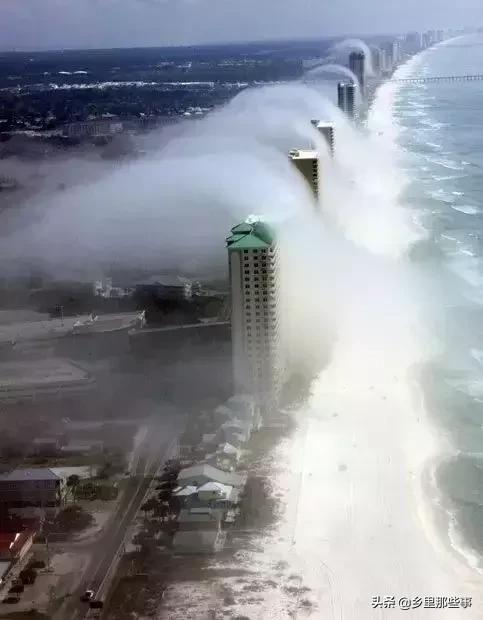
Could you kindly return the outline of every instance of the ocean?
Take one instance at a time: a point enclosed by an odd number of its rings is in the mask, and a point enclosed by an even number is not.
[[[397,87],[392,113],[398,130],[397,140],[403,152],[402,164],[409,182],[405,190],[404,201],[424,231],[426,239],[413,254],[413,258],[439,287],[442,301],[438,312],[429,318],[430,330],[436,343],[435,352],[421,373],[421,383],[428,412],[433,422],[445,436],[454,450],[437,468],[435,478],[440,494],[440,502],[448,517],[448,534],[453,547],[475,566],[483,553],[483,274],[482,252],[483,224],[483,81],[404,84]],[[483,36],[472,35],[454,39],[420,54],[400,70],[400,77],[478,74],[483,72]]]

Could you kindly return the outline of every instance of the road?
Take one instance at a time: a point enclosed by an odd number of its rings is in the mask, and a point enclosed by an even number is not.
[[[55,614],[55,618],[59,620],[82,618],[86,617],[88,612],[88,604],[80,602],[80,597],[88,588],[96,591],[96,597],[102,597],[110,577],[111,568],[121,554],[126,533],[141,505],[148,489],[159,468],[170,455],[182,426],[181,419],[172,425],[168,434],[165,430],[160,444],[158,432],[149,432],[144,445],[145,449],[138,460],[135,473],[130,477],[116,512],[105,531],[104,536],[98,540],[93,548],[92,555],[81,582],[77,588]]]

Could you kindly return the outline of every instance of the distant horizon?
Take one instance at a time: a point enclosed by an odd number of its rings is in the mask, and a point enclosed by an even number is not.
[[[0,54],[66,52],[72,52],[120,50],[163,49],[203,48],[208,47],[216,48],[243,45],[262,45],[294,43],[306,43],[349,38],[357,38],[362,40],[372,38],[389,37],[387,38],[402,36],[401,32],[396,33],[380,32],[378,33],[364,34],[349,32],[349,33],[325,35],[318,37],[309,37],[279,38],[256,40],[241,40],[221,42],[211,42],[180,44],[150,45],[136,45],[96,47],[60,47],[30,48],[26,47],[20,48],[0,48]]]

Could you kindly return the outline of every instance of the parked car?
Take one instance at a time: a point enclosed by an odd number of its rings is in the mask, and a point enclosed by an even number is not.
[[[81,602],[91,602],[93,599],[95,594],[93,590],[89,589],[85,591],[80,598]]]
[[[24,590],[25,589],[23,584],[21,582],[20,584],[12,585],[12,586],[8,591],[9,594],[17,594],[23,592]]]
[[[103,601],[97,600],[92,600],[89,605],[91,609],[102,609],[103,607]]]
[[[15,604],[19,602],[20,601],[20,597],[15,595],[11,595],[4,598],[2,602],[5,604]]]

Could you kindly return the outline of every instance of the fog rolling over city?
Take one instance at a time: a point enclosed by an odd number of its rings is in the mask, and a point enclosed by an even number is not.
[[[393,143],[381,140],[376,131],[359,132],[314,86],[299,85],[268,86],[244,92],[220,110],[199,121],[187,123],[168,142],[158,132],[149,136],[150,152],[142,159],[123,165],[88,184],[36,199],[25,211],[31,221],[2,244],[2,253],[5,260],[16,258],[19,247],[25,248],[23,259],[57,277],[95,274],[113,265],[128,268],[206,270],[215,268],[221,275],[226,268],[223,240],[231,225],[253,214],[273,222],[279,231],[283,253],[287,261],[283,285],[287,322],[293,324],[291,354],[307,361],[306,346],[315,350],[314,326],[326,337],[345,313],[354,310],[354,320],[365,300],[383,306],[391,299],[389,314],[405,313],[404,300],[382,291],[398,291],[400,277],[408,277],[409,265],[402,267],[394,260],[404,255],[419,233],[398,201],[406,181],[397,168]],[[291,148],[317,148],[321,155],[321,209],[286,155]],[[308,121],[311,117],[335,120],[337,160],[330,159],[326,143]],[[384,123],[384,103],[374,111],[375,123]],[[307,326],[307,338],[301,338],[301,326]]]
[[[26,209],[30,223],[23,222],[19,233],[3,243],[2,251],[5,258],[15,258],[19,242],[26,245],[26,259],[30,255],[33,265],[40,259],[50,272],[62,271],[75,273],[108,264],[134,267],[159,268],[160,261],[167,268],[188,269],[205,264],[224,263],[223,240],[230,225],[255,211],[280,218],[304,208],[311,210],[309,191],[281,153],[295,136],[297,142],[307,143],[310,137],[310,126],[294,113],[304,100],[304,90],[294,87],[268,89],[242,95],[223,110],[202,121],[191,123],[168,143],[155,133],[149,139],[150,153],[142,159],[119,167],[99,180],[36,199]],[[314,110],[326,105],[316,94],[307,90]],[[273,102],[286,99],[288,107],[273,114]],[[269,116],[273,116],[271,125],[265,125]],[[311,107],[304,104],[305,112]],[[264,142],[264,135],[271,139]]]
[[[324,97],[317,76],[325,67],[315,67],[306,82],[251,87],[201,118],[180,123],[175,129],[155,131],[143,139],[144,149],[128,162],[120,161],[89,182],[38,195],[21,209],[12,234],[1,243],[0,258],[8,267],[17,260],[54,278],[85,278],[88,282],[112,271],[174,272],[135,283],[135,293],[167,291],[174,297],[156,300],[163,307],[151,325],[140,305],[130,317],[65,317],[61,301],[54,308],[56,330],[72,329],[71,350],[78,356],[89,332],[110,336],[111,324],[124,325],[129,350],[98,364],[99,380],[114,381],[104,397],[121,403],[133,379],[132,411],[152,406],[140,430],[147,453],[145,465],[130,467],[133,498],[149,497],[138,520],[146,530],[160,526],[139,553],[137,566],[127,558],[129,576],[154,578],[155,601],[173,620],[212,615],[203,611],[230,606],[232,617],[280,620],[307,613],[307,617],[367,620],[384,616],[381,599],[410,600],[412,619],[441,618],[441,609],[421,607],[424,597],[474,597],[474,608],[454,612],[454,618],[476,619],[481,566],[447,535],[448,524],[435,481],[437,464],[457,453],[431,417],[421,379],[423,367],[442,354],[432,326],[457,295],[455,280],[447,276],[437,254],[426,257],[432,238],[411,198],[407,155],[401,147],[401,127],[395,118],[399,85],[391,79],[375,88],[363,113],[343,113]],[[137,545],[141,537],[121,532],[110,540],[106,560],[91,559],[96,575],[83,580],[94,598],[111,603],[101,585],[111,566],[104,565],[128,539]],[[327,121],[335,141],[333,153],[316,121]],[[395,70],[394,78],[403,78],[417,67],[418,58]],[[98,359],[87,349],[88,368],[95,373]],[[212,504],[219,497],[225,506],[233,502],[222,516]],[[64,611],[78,607],[80,601],[64,597]],[[193,547],[211,552],[201,560],[192,558]],[[216,310],[204,313],[203,298],[211,297]],[[354,39],[341,48],[369,50]],[[446,159],[437,159],[446,170],[461,170]],[[180,449],[174,462],[167,459],[172,445]],[[205,524],[201,542],[189,538]],[[427,103],[418,103],[417,115],[425,114]],[[96,285],[96,296],[102,297],[105,284]],[[169,307],[176,306],[180,314],[168,317]],[[157,546],[160,539],[169,540],[160,553]],[[229,554],[211,557],[225,546]],[[262,388],[266,370],[271,386]],[[207,569],[214,569],[216,576],[205,579]],[[129,580],[120,582],[130,595]],[[178,431],[189,417],[183,437]],[[203,542],[215,532],[215,543]],[[359,84],[364,92],[364,67]],[[223,283],[215,290],[215,276]]]
[[[1,253],[5,259],[18,258],[18,247],[24,247],[23,260],[35,265],[43,264],[52,275],[88,274],[110,265],[158,269],[161,262],[165,268],[197,269],[218,264],[225,269],[223,240],[230,225],[254,212],[280,220],[299,211],[312,213],[311,196],[304,182],[293,169],[286,155],[292,144],[308,145],[316,135],[305,119],[312,113],[333,109],[315,91],[299,86],[265,87],[243,93],[224,108],[201,121],[185,123],[168,142],[163,134],[153,133],[147,140],[148,154],[142,159],[119,166],[82,186],[77,185],[64,192],[56,190],[35,197],[22,211],[17,224],[18,233],[3,241]],[[72,160],[72,173],[74,177],[78,161]]]

